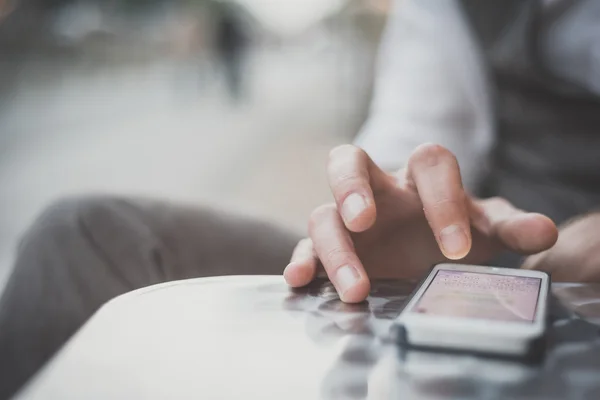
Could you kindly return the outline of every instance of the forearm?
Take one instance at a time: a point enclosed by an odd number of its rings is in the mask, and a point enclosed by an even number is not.
[[[492,138],[492,126],[487,87],[473,40],[465,26],[461,11],[454,1],[435,3],[436,7],[426,6],[415,0],[404,0],[397,3],[388,23],[381,48],[374,97],[369,118],[356,140],[356,144],[366,150],[379,166],[387,170],[395,170],[403,165],[416,146],[429,142],[438,143],[452,151],[459,161],[465,186],[474,189],[480,177]]]

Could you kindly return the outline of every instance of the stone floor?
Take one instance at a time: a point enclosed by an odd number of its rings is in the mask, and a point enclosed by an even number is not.
[[[180,68],[170,63],[157,63],[141,67],[96,71],[66,67],[59,73],[36,74],[42,67],[36,65],[0,118],[0,288],[9,271],[16,239],[42,208],[54,199],[67,195],[95,193],[116,193],[158,197],[195,204],[208,204],[276,221],[293,229],[302,230],[311,209],[329,199],[324,167],[329,149],[337,144],[350,141],[359,124],[357,115],[361,115],[360,86],[339,75],[339,58],[294,50],[284,56],[279,52],[264,52],[254,56],[249,74],[249,97],[244,104],[233,106],[223,92],[219,77],[210,73],[202,80],[189,68]]]

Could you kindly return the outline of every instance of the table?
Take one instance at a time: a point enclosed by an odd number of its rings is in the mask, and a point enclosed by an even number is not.
[[[357,306],[340,303],[330,283],[321,279],[300,290],[290,290],[280,277],[225,277],[189,280],[158,285],[132,292],[110,301],[85,325],[16,398],[21,399],[239,399],[496,399],[600,399],[600,285],[554,284],[553,291],[558,300],[552,304],[553,333],[546,361],[542,366],[528,366],[510,361],[492,360],[463,355],[447,355],[415,352],[401,353],[390,338],[390,327],[414,286],[413,282],[393,281],[375,281],[368,301]]]

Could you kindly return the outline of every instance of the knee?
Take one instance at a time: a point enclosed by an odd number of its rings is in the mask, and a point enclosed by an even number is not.
[[[54,243],[67,241],[74,236],[79,236],[94,225],[93,220],[114,220],[113,216],[120,206],[122,207],[125,201],[116,197],[106,196],[77,196],[63,198],[53,201],[49,206],[45,207],[24,235],[20,243],[20,247],[32,242],[36,243],[50,241]]]

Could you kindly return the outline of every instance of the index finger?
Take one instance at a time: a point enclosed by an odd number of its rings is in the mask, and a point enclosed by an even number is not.
[[[353,232],[361,232],[367,230],[375,223],[376,215],[376,208],[373,190],[381,187],[386,182],[387,175],[376,166],[364,150],[352,145],[343,145],[335,148],[330,152],[327,171],[330,187],[345,225],[347,229]]]
[[[440,145],[426,144],[418,147],[408,160],[406,172],[406,181],[407,189],[414,191],[422,203],[425,215],[442,252],[448,259],[462,259],[469,253],[472,241],[469,214],[467,204],[467,196],[463,189],[459,166],[455,156],[451,152]]]
[[[362,301],[369,295],[370,283],[367,274],[355,250],[350,234],[345,227],[341,218],[334,204],[317,208],[312,214],[309,225],[309,234],[314,244],[314,249],[324,268],[329,278],[335,287],[342,301],[349,303],[356,303]]]

